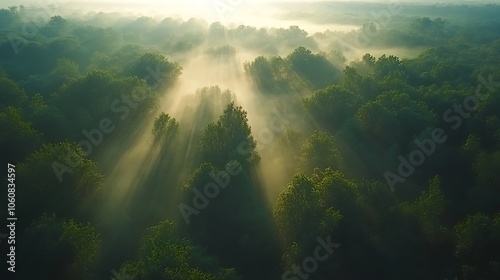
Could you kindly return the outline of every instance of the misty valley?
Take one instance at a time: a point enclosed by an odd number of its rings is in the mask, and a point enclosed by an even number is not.
[[[18,1],[0,3],[0,152],[4,173],[0,241],[4,279],[139,280],[332,280],[421,280],[425,279],[500,280],[500,62],[500,5],[485,1],[436,3],[431,1],[399,2],[216,1],[110,2],[84,1],[71,3]]]

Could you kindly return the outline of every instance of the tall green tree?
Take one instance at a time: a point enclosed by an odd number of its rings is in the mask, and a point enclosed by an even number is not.
[[[216,167],[222,167],[230,161],[235,160],[244,165],[252,164],[258,162],[259,156],[255,150],[256,142],[251,134],[251,129],[248,123],[247,112],[240,106],[236,106],[232,101],[226,108],[216,123],[211,123],[206,127],[200,143],[200,148],[202,161],[212,162]]]

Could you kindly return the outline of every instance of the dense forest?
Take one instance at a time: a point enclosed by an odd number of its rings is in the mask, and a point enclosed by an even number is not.
[[[112,13],[58,14],[42,8],[15,6],[0,8],[0,152],[5,178],[2,198],[2,223],[10,224],[9,216],[15,209],[15,230],[2,225],[0,246],[8,279],[137,280],[256,280],[263,279],[420,280],[425,279],[500,280],[500,12],[500,5],[399,5],[388,10],[385,4],[367,4],[364,9],[378,11],[379,18],[353,12],[358,7],[343,3],[337,10],[336,23],[360,25],[356,30],[309,32],[297,25],[286,28],[225,24],[198,19],[136,17]],[[329,3],[320,3],[307,10],[287,14],[287,18],[330,23]]]

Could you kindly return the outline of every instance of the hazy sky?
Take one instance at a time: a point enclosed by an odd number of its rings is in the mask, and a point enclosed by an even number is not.
[[[305,3],[320,2],[364,2],[399,3],[403,2],[448,3],[469,2],[466,0],[461,1],[449,0],[341,0],[328,1],[306,0],[0,0],[0,7],[16,6],[23,5],[27,7],[35,5],[44,7],[52,4],[60,9],[50,10],[49,14],[58,14],[62,15],[85,12],[117,12],[124,13],[136,16],[148,16],[160,18],[169,16],[180,17],[186,19],[194,17],[206,19],[209,22],[219,21],[223,23],[244,24],[259,26],[265,26],[286,27],[290,25],[288,22],[276,21],[278,15],[288,11],[286,4],[278,6],[271,4],[276,4],[282,2],[301,2]],[[468,3],[472,3],[485,2],[481,0],[472,0]],[[499,0],[492,0],[491,3],[497,3]]]
[[[329,0],[323,1],[319,0],[103,0],[78,0],[74,1],[70,0],[1,0],[0,6],[4,7],[12,5],[42,5],[45,3],[59,3],[63,4],[70,3],[73,5],[80,5],[85,3],[90,4],[102,4],[106,5],[110,3],[116,4],[120,6],[132,3],[133,4],[137,4],[141,3],[147,5],[156,4],[154,5],[169,6],[173,5],[182,6],[189,5],[193,6],[197,4],[212,4],[216,2],[223,3],[227,3],[231,5],[231,3],[239,3],[234,6],[251,3],[267,3],[290,2],[383,2],[381,3],[390,2],[420,2],[433,3],[437,2],[442,3],[471,2],[486,2],[481,0],[464,0],[460,1],[452,0],[380,0]],[[492,3],[498,1],[491,0]]]

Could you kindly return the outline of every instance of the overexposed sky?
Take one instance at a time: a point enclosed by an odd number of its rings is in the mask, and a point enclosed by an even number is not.
[[[323,2],[366,2],[395,3],[407,2],[438,3],[483,3],[485,2],[496,3],[500,0],[399,0],[331,0],[327,1],[309,0],[0,0],[0,8],[23,5],[27,7],[34,6],[41,7],[54,6],[58,8],[48,10],[48,14],[54,14],[65,15],[78,13],[78,14],[90,12],[117,12],[129,15],[138,16],[148,16],[157,18],[172,17],[179,17],[184,19],[195,18],[203,18],[210,22],[218,21],[224,24],[230,23],[237,24],[252,24],[255,26],[270,25],[275,26],[279,23],[286,25],[290,23],[276,21],[278,15],[289,11],[286,4],[280,5],[271,5],[283,2],[300,2],[304,3]]]

